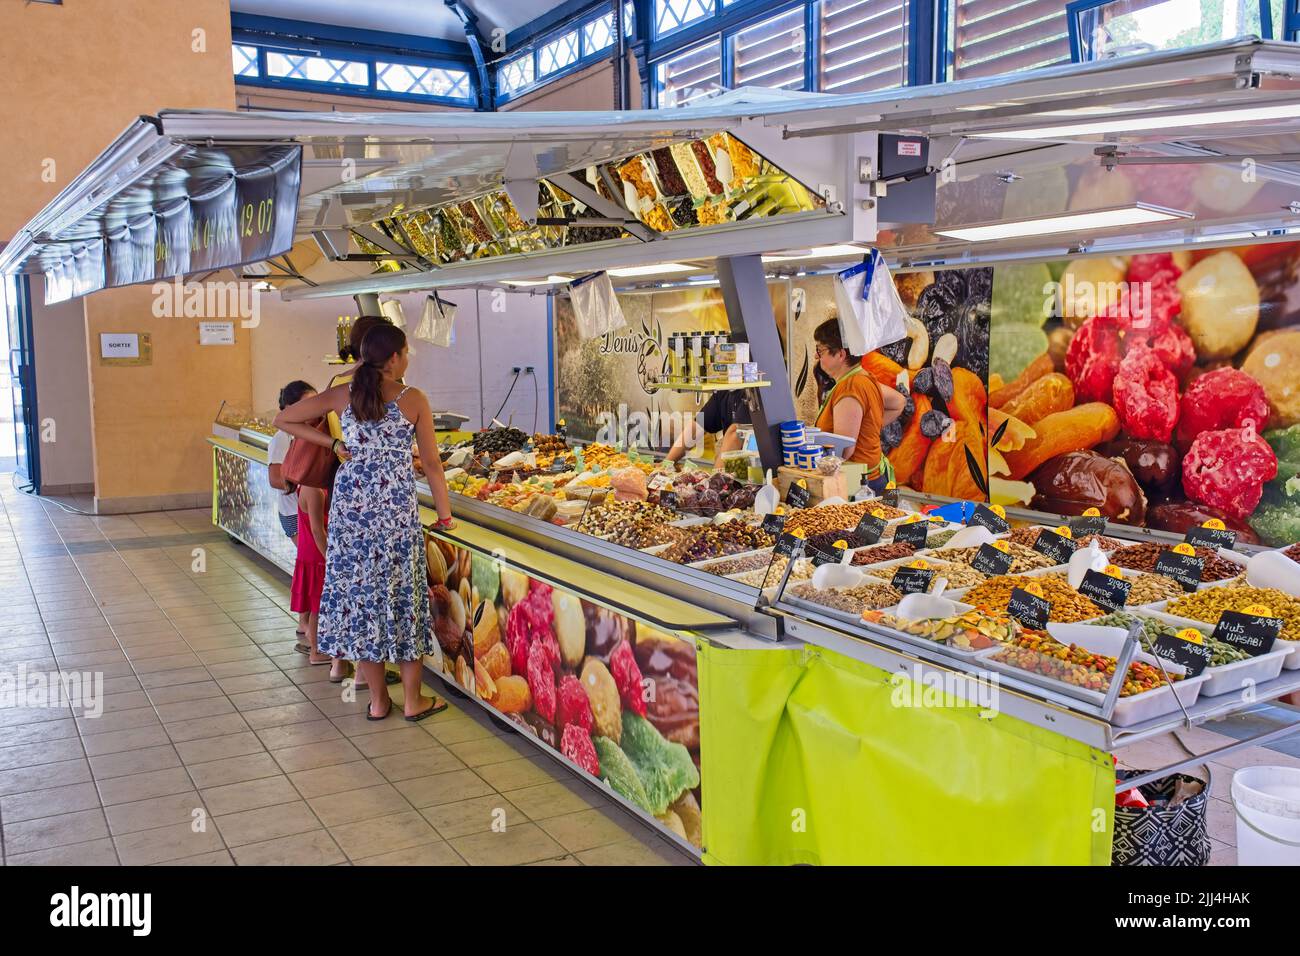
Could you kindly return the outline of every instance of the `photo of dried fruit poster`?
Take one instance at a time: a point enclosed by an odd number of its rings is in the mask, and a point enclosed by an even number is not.
[[[432,624],[438,645],[436,659],[426,661],[485,703],[697,848],[702,846],[700,788],[700,715],[695,643],[689,638],[666,632],[515,569],[497,559],[430,535],[430,546],[444,561],[431,561]]]
[[[1300,280],[1300,244],[1289,243],[1115,257],[1078,258],[1049,264],[999,266],[994,269],[989,423],[1006,426],[991,453],[993,500],[1069,516],[1094,506],[1112,520],[1175,532],[1216,517],[1246,542],[1278,546],[1300,541]]]

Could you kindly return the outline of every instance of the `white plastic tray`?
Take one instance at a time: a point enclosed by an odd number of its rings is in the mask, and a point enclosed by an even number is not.
[[[1279,645],[1286,642],[1277,642],[1273,650],[1266,654],[1221,666],[1208,668],[1204,672],[1208,678],[1201,692],[1203,696],[1212,697],[1227,693],[1241,691],[1248,681],[1255,685],[1278,678],[1289,656],[1294,656],[1292,651]]]
[[[1200,621],[1167,613],[1164,608],[1169,602],[1164,602],[1143,609],[1150,615],[1180,628],[1187,627],[1194,627],[1211,632],[1214,626],[1206,622]],[[1300,642],[1280,639],[1275,640],[1274,650],[1289,650],[1289,655],[1283,659],[1282,669],[1289,670],[1300,670]]]

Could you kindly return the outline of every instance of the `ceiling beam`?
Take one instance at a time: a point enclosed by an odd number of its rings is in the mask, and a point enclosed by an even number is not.
[[[493,111],[495,107],[494,71],[488,69],[483,50],[484,42],[478,27],[478,16],[464,0],[444,0],[445,6],[460,19],[465,33],[467,43],[473,58],[478,80],[476,85],[477,99],[477,111]]]

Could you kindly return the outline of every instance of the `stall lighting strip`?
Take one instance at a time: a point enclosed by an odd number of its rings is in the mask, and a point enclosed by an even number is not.
[[[979,242],[1102,229],[1194,218],[1190,213],[1139,203],[1126,206],[1099,210],[1084,211],[1048,217],[981,224],[945,230],[935,230],[936,234],[968,242]]]
[[[1293,102],[1279,105],[1228,110],[1196,111],[1150,115],[1123,115],[1109,119],[1054,126],[994,131],[970,132],[964,134],[974,138],[1026,140],[1055,139],[1120,132],[1139,132],[1219,125],[1231,123],[1248,123],[1272,120],[1300,118],[1300,104]]]
[[[762,262],[771,263],[811,259],[819,259],[850,258],[867,254],[870,250],[864,247],[846,244],[837,244],[828,246],[814,247],[808,250],[792,250],[762,256]]]
[[[652,275],[669,274],[693,271],[698,270],[697,266],[682,263],[670,262],[671,263],[652,264],[620,268],[614,268],[607,270],[610,276],[621,278],[628,278]]]
[[[551,275],[543,279],[532,279],[502,280],[502,284],[514,287],[524,287],[545,286],[566,283],[572,281],[573,277],[562,275]]]

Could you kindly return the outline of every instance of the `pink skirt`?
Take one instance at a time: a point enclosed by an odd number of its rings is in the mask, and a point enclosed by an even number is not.
[[[324,562],[310,562],[299,560],[296,564],[291,589],[291,610],[296,613],[318,613],[323,589],[326,566]]]

